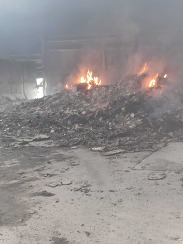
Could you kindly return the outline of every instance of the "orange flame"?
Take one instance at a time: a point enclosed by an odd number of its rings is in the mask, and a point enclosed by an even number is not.
[[[157,81],[154,79],[152,79],[149,84],[149,88],[152,88],[156,86]]]
[[[153,88],[157,86],[157,79],[159,75],[158,73],[157,75],[153,77],[150,81],[148,86],[150,87],[148,88]]]
[[[93,72],[88,70],[86,78],[83,77],[83,75],[80,79],[80,83],[87,83],[88,85],[88,90],[92,88],[92,86],[100,86],[102,82],[98,77],[93,77]]]
[[[147,72],[148,66],[146,62],[139,72],[138,75],[141,75]]]
[[[69,90],[67,89],[69,89],[69,85],[67,83],[65,86],[65,89]]]

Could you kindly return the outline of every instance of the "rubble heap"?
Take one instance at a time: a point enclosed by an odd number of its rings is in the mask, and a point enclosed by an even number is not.
[[[103,147],[107,150],[118,148],[124,149],[126,151],[155,150],[172,140],[182,140],[181,134],[183,126],[183,113],[181,96],[174,91],[170,92],[175,94],[174,98],[176,98],[173,103],[169,101],[170,97],[168,92],[164,95],[158,91],[141,91],[139,90],[130,92],[124,89],[124,82],[120,82],[112,86],[106,86],[96,87],[87,94],[80,92],[64,91],[58,94],[30,101],[24,102],[18,105],[10,107],[4,111],[0,111],[0,121],[1,137],[5,138],[9,136],[20,137],[31,137],[42,134],[46,135],[60,146],[75,146],[80,144],[92,147]],[[154,96],[154,92],[159,95]]]

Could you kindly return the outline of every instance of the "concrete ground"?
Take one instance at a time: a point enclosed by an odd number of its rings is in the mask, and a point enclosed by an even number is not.
[[[107,156],[84,148],[70,149],[63,149],[50,145],[45,146],[39,144],[11,149],[1,149],[0,170],[0,244],[7,244],[88,244],[92,243],[109,244],[175,244],[183,243],[183,143],[173,143],[155,153],[145,152]]]

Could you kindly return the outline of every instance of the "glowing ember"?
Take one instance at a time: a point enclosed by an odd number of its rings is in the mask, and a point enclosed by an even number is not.
[[[148,86],[150,87],[148,88],[153,88],[157,86],[157,79],[159,75],[157,74],[156,76],[151,79],[151,81],[150,81]]]
[[[146,62],[144,65],[145,66],[143,66],[138,74],[139,75],[141,75],[147,72],[148,66]]]
[[[68,91],[69,87],[67,83],[65,86],[65,90],[66,88]]]
[[[90,90],[93,86],[100,86],[102,82],[100,81],[98,77],[93,77],[93,72],[88,70],[86,78],[83,77],[83,75],[80,79],[80,83],[86,83],[88,84],[88,88],[86,89]]]
[[[154,79],[152,79],[149,84],[149,88],[152,88],[156,86],[157,81]]]
[[[86,81],[84,77],[81,77],[80,82],[81,83],[86,83]]]

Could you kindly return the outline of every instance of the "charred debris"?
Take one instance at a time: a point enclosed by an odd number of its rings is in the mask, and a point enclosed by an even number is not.
[[[51,96],[47,96],[40,99],[32,100],[9,106],[0,112],[0,125],[2,142],[7,146],[11,146],[16,147],[24,144],[22,142],[23,138],[35,138],[52,141],[59,147],[71,147],[81,145],[87,146],[91,148],[101,148],[105,151],[117,149],[121,149],[126,152],[146,150],[154,151],[164,146],[171,141],[182,140],[183,122],[183,110],[182,89],[177,90],[169,84],[168,78],[166,86],[162,83],[162,78],[158,78],[161,84],[151,89],[142,89],[140,88],[144,75],[130,76],[124,80],[109,86],[95,86],[86,92],[86,85],[81,85],[77,87],[77,91],[69,90],[65,90],[60,93]],[[45,135],[40,138],[39,135]]]

